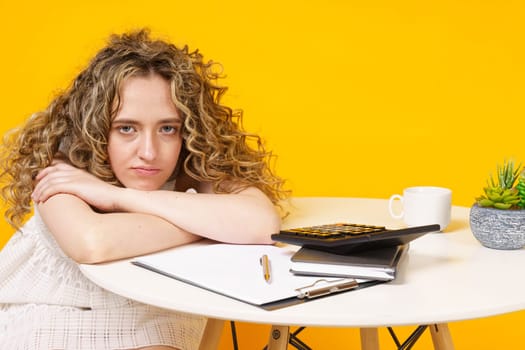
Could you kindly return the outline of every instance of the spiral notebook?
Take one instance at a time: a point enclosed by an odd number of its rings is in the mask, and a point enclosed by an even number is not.
[[[291,256],[296,252],[291,248],[268,245],[240,245],[204,242],[200,242],[137,258],[131,262],[136,265],[184,282],[251,304],[270,310],[304,302],[315,298],[372,285],[381,282],[361,279],[347,278],[325,278],[295,275],[290,272]],[[260,260],[263,255],[268,256],[271,279],[267,281],[264,277],[264,271]]]

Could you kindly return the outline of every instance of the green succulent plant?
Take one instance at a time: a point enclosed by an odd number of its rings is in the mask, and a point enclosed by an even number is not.
[[[516,209],[525,208],[525,169],[522,168],[521,164],[515,165],[514,161],[510,160],[504,162],[503,165],[498,165],[496,171],[497,176],[495,178],[491,175],[484,190],[484,194],[477,198],[476,199],[477,204],[482,207],[491,207],[499,209]],[[518,180],[518,186],[514,186]]]
[[[525,170],[523,170],[520,175],[516,189],[518,190],[520,197],[520,201],[518,204],[519,207],[523,209],[525,208]]]

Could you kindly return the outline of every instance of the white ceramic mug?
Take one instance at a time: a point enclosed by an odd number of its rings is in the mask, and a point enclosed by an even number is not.
[[[447,227],[450,221],[451,211],[451,199],[452,191],[448,188],[428,186],[418,186],[404,189],[403,195],[395,194],[390,197],[389,202],[389,211],[391,216],[396,219],[403,219],[407,226],[419,226],[433,224],[439,224],[442,232]],[[401,202],[402,208],[400,213],[394,212],[394,203],[397,199]]]

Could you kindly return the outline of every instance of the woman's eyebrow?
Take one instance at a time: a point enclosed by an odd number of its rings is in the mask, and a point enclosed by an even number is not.
[[[141,120],[138,118],[116,118],[111,122],[116,123],[136,124],[140,124]],[[166,118],[158,120],[156,124],[170,124],[168,123],[182,124],[182,120],[178,117],[169,117],[171,118]]]
[[[161,123],[174,123],[181,124],[182,122],[181,118],[179,117],[172,117],[170,118],[162,119],[158,122]]]

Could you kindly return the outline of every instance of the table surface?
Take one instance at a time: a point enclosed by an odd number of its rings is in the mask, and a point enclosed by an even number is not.
[[[331,296],[272,311],[268,311],[176,280],[133,265],[128,260],[92,265],[81,265],[82,272],[95,283],[113,292],[141,302],[173,310],[202,315],[218,319],[252,322],[262,324],[343,327],[371,327],[442,323],[490,316],[520,310],[525,307],[525,283],[520,267],[525,266],[525,249],[506,251],[486,248],[477,242],[470,232],[468,218],[470,208],[453,206],[451,223],[444,233],[430,233],[411,242],[409,252],[395,280],[384,284]],[[327,197],[297,197],[292,199],[290,213],[283,223],[284,228],[339,222],[348,222],[381,225],[391,228],[402,227],[402,222],[390,218],[388,211],[388,201],[383,199]]]

